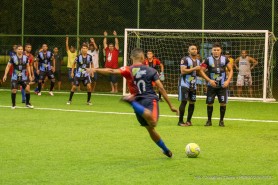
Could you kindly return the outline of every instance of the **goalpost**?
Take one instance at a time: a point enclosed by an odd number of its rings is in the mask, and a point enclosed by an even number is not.
[[[272,93],[272,80],[271,76],[273,64],[273,47],[276,40],[275,35],[267,30],[181,30],[159,29],[125,29],[124,48],[124,65],[131,65],[130,57],[129,56],[132,49],[139,47],[145,51],[152,50],[155,56],[161,60],[164,65],[165,82],[163,81],[165,88],[169,95],[178,95],[178,82],[180,75],[180,61],[183,56],[187,55],[187,48],[190,43],[196,44],[200,52],[200,56],[204,59],[211,54],[211,48],[214,42],[219,42],[222,46],[222,54],[227,51],[229,51],[230,55],[235,59],[240,56],[242,50],[247,50],[249,55],[258,61],[258,65],[252,70],[252,84],[253,94],[251,98],[248,87],[242,87],[242,97],[238,97],[236,83],[238,73],[234,67],[233,81],[229,88],[229,91],[233,91],[234,96],[229,99],[268,101],[274,101]],[[206,83],[200,83],[198,86],[197,95],[200,97],[204,97]],[[124,78],[123,89],[123,93],[124,95],[128,93],[125,80]],[[204,82],[201,78],[200,82]]]

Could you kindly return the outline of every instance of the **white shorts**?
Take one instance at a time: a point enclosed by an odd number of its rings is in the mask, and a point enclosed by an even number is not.
[[[252,76],[250,75],[238,75],[237,78],[237,82],[236,86],[251,86],[252,84]]]

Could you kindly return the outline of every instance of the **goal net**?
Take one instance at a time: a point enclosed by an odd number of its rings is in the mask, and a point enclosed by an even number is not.
[[[233,80],[229,88],[229,92],[230,99],[256,100],[267,101],[273,100],[272,89],[272,66],[273,47],[276,40],[274,35],[270,32],[266,30],[182,30],[148,29],[125,29],[124,60],[124,65],[131,65],[130,57],[129,56],[132,49],[139,47],[145,51],[152,50],[155,56],[161,60],[164,65],[165,80],[163,83],[166,90],[169,95],[177,95],[178,91],[178,82],[180,75],[180,62],[181,58],[187,55],[187,49],[189,44],[193,44],[197,45],[201,59],[204,59],[211,55],[211,50],[213,43],[218,42],[222,45],[222,54],[224,55],[228,51],[234,60],[235,59],[240,56],[242,50],[247,50],[248,55],[258,61],[258,65],[252,70],[252,97],[250,93],[248,86],[243,86],[242,89],[241,97],[238,96],[236,83],[237,79],[238,71],[234,68]],[[198,96],[204,96],[206,92],[206,85],[200,77],[197,93]],[[124,82],[123,93],[124,94],[128,93],[125,80]]]

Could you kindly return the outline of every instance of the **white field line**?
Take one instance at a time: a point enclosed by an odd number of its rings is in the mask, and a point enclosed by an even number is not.
[[[36,110],[46,110],[53,111],[70,112],[87,113],[105,114],[123,115],[134,115],[134,113],[122,112],[118,112],[102,111],[84,110],[71,110],[67,109],[49,108],[33,108]],[[278,123],[278,120],[257,120],[253,119],[235,118],[225,118],[225,120],[236,121],[254,122],[258,122],[273,123]],[[179,116],[173,115],[166,115],[160,114],[159,116],[161,117],[176,118]],[[192,117],[195,119],[202,119],[206,120],[208,118],[206,117]],[[11,109],[11,106],[4,106],[0,105],[0,108],[7,108]],[[16,109],[24,109],[27,107],[16,107]],[[217,120],[220,118],[213,118],[211,119]],[[16,110],[12,110],[10,111],[14,111]],[[32,111],[31,109],[30,111]]]

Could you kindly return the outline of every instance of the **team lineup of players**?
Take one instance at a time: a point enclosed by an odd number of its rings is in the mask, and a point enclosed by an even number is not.
[[[88,54],[88,44],[83,43],[81,47],[81,52],[75,59],[69,75],[74,79],[67,104],[71,104],[74,93],[77,87],[81,83],[87,87],[87,104],[91,106],[91,78],[98,73],[116,75],[120,75],[126,78],[130,95],[121,99],[131,105],[141,126],[145,127],[149,133],[151,138],[163,151],[166,156],[172,157],[172,153],[167,147],[155,129],[159,115],[159,110],[158,103],[162,96],[168,105],[171,111],[179,114],[178,126],[192,126],[191,120],[194,110],[196,100],[197,78],[200,75],[207,83],[207,96],[206,100],[207,108],[207,121],[204,126],[212,126],[212,117],[214,100],[216,95],[220,104],[220,115],[219,126],[224,127],[224,119],[228,95],[228,88],[232,80],[233,74],[233,65],[239,71],[237,81],[237,86],[242,86],[246,85],[251,86],[252,82],[251,71],[258,63],[254,58],[247,56],[247,51],[243,50],[240,57],[233,61],[227,56],[222,55],[222,49],[220,43],[215,43],[212,47],[212,54],[201,62],[198,56],[197,46],[193,44],[188,46],[188,54],[180,60],[180,77],[178,85],[179,89],[178,94],[178,98],[180,102],[179,110],[174,107],[169,99],[161,81],[164,81],[164,66],[158,59],[153,57],[153,51],[147,51],[147,56],[146,60],[144,52],[141,48],[136,48],[131,51],[130,57],[132,65],[119,68],[94,68],[92,55]],[[17,45],[16,54],[11,57],[6,68],[3,80],[5,82],[10,68],[12,67],[11,87],[12,109],[15,109],[16,92],[19,86],[25,89],[26,107],[33,108],[33,106],[30,102],[30,85],[35,83],[34,76],[34,70],[38,76],[38,95],[41,95],[41,88],[43,80],[47,77],[51,81],[49,94],[53,96],[53,89],[55,81],[54,75],[55,69],[55,58],[52,52],[48,51],[47,44],[43,44],[41,50],[35,58],[31,57],[30,53],[27,49],[28,43],[25,47],[25,54],[23,51],[23,46]],[[183,120],[187,101],[189,101],[187,121]],[[160,67],[160,75],[155,68],[156,65]],[[153,87],[158,88],[159,98]],[[242,89],[237,89],[241,93]],[[156,60],[150,61],[151,58]]]

